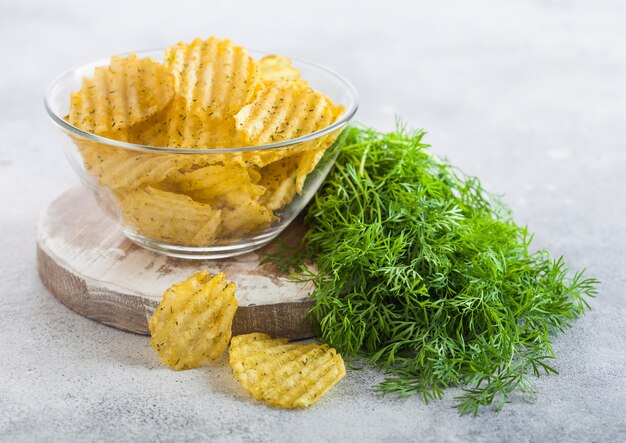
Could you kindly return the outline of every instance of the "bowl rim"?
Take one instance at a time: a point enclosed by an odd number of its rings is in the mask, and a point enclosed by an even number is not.
[[[215,148],[203,149],[164,147],[138,144],[121,141],[97,135],[83,130],[71,124],[53,110],[50,101],[52,96],[58,86],[77,71],[89,66],[103,66],[109,64],[110,58],[101,59],[72,68],[57,76],[47,88],[44,99],[44,107],[51,120],[60,128],[84,139],[95,142],[129,150],[165,153],[192,154],[218,154],[268,150],[287,147],[319,138],[345,126],[355,115],[359,106],[359,95],[352,83],[339,73],[323,65],[297,57],[285,56],[298,63],[307,65],[325,72],[338,80],[348,92],[351,100],[348,104],[340,103],[347,108],[343,115],[335,122],[317,131],[295,138],[274,143],[261,145],[224,148]],[[157,52],[164,53],[165,48],[150,48],[118,54],[124,56],[134,53],[140,56],[148,57]],[[264,56],[276,54],[270,52],[250,49],[247,51],[252,55]]]

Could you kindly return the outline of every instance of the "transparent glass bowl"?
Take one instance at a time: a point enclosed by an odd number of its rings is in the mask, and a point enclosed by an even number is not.
[[[336,158],[343,140],[341,133],[357,111],[358,97],[356,90],[344,77],[322,66],[292,58],[294,65],[314,89],[329,96],[336,105],[343,105],[346,109],[336,122],[318,131],[301,137],[272,144],[223,149],[187,149],[154,147],[123,142],[94,135],[69,124],[64,118],[68,114],[70,92],[79,91],[83,77],[93,75],[94,68],[110,63],[108,59],[82,66],[63,74],[52,83],[45,97],[45,109],[60,131],[58,140],[71,165],[106,214],[115,220],[129,239],[145,248],[175,257],[205,259],[222,258],[242,254],[259,248],[268,243],[287,227],[311,199],[325,178]],[[163,61],[163,50],[136,51],[138,56]],[[257,59],[269,54],[250,50],[251,55]],[[207,198],[220,204],[207,204]]]

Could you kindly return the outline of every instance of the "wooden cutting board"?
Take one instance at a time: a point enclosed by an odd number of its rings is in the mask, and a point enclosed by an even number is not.
[[[141,334],[149,334],[147,321],[160,301],[162,293],[172,284],[183,280],[197,271],[205,269],[212,273],[224,272],[230,281],[236,282],[239,307],[234,320],[233,331],[234,335],[252,332],[266,332],[272,336],[294,339],[310,338],[314,335],[312,324],[305,318],[312,303],[308,295],[312,289],[311,284],[292,283],[271,264],[260,264],[263,252],[271,248],[271,244],[260,250],[230,259],[212,260],[188,260],[169,257],[145,249],[134,244],[123,235],[116,223],[102,212],[91,195],[80,186],[67,191],[49,205],[41,216],[38,227],[37,246],[38,271],[42,282],[61,302],[80,315],[117,328]],[[303,230],[302,224],[295,222],[278,238],[295,245]]]

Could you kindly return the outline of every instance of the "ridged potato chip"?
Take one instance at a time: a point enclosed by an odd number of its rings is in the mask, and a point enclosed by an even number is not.
[[[306,178],[315,168],[326,152],[329,146],[337,136],[331,135],[326,137],[319,147],[286,157],[268,165],[261,169],[262,178],[260,183],[266,190],[259,201],[265,205],[270,209],[277,210],[283,207],[294,199],[295,195],[303,190]]]
[[[270,55],[262,58],[259,61],[260,76],[262,81],[269,84],[280,81],[299,81],[301,77],[301,72],[293,66],[291,60],[287,57],[275,55]]]
[[[217,359],[226,349],[232,334],[232,323],[238,304],[235,295],[236,283],[226,283],[226,276],[222,273],[212,276],[206,271],[201,271],[182,282],[174,285],[164,292],[162,300],[149,321],[151,336],[150,343],[165,364],[177,370],[195,368],[207,361]]]
[[[319,146],[315,148],[301,153],[297,162],[296,177],[296,192],[298,193],[302,192],[306,178],[310,173],[314,171],[317,165],[327,151],[333,144],[335,142],[342,129],[334,131],[320,139]]]
[[[299,155],[283,158],[261,169],[261,176],[260,185],[264,187],[267,191],[260,197],[260,202],[272,211],[278,210],[285,206],[287,203],[291,202],[296,194],[296,186]]]
[[[335,117],[335,108],[331,101],[324,95],[313,90],[308,86],[300,82],[281,81],[274,83],[269,87],[258,94],[252,103],[246,105],[236,114],[235,119],[238,131],[242,133],[247,143],[251,145],[260,145],[274,143],[299,137],[314,132],[331,124]]]
[[[96,67],[92,79],[83,79],[81,90],[71,94],[68,119],[71,124],[89,132],[123,141],[127,140],[126,129],[131,126],[143,122],[166,107],[174,95],[174,78],[162,65],[149,58],[139,59],[133,54],[126,57],[113,56],[109,66]]]
[[[168,145],[170,147],[190,149],[206,149],[235,147],[239,145],[238,136],[232,125],[227,122],[208,118],[202,118],[196,115],[191,115],[185,118],[181,118],[182,114],[175,114],[170,122]]]
[[[164,109],[150,117],[145,121],[132,126],[127,129],[127,142],[150,146],[161,147],[168,147],[170,139],[170,130],[169,117],[172,113],[178,100],[175,96]]]
[[[269,226],[276,218],[270,209],[258,203],[259,197],[265,193],[265,188],[255,183],[261,179],[261,175],[252,168],[246,168],[238,164],[228,164],[212,165],[186,173],[179,174],[168,181],[176,191],[189,195],[196,201],[210,204],[213,208],[222,210],[221,216],[222,222],[219,237],[227,238],[233,235],[252,234]]]
[[[197,201],[211,204],[215,208],[231,207],[246,203],[251,200],[256,200],[265,192],[265,188],[255,183],[254,180],[258,181],[257,175],[254,171],[237,164],[226,163],[208,166],[174,176],[169,182],[173,184],[178,191],[190,196]]]
[[[250,57],[246,49],[235,45],[229,40],[220,40],[214,37],[204,40],[196,39],[190,44],[182,42],[166,49],[165,62],[165,68],[174,75],[177,94],[185,99],[186,103],[185,110],[189,113],[202,116],[206,115],[216,119],[224,119],[235,114],[247,103],[254,93],[259,77],[258,63]]]
[[[211,116],[207,113],[192,114],[187,111],[182,98],[176,98],[173,102],[161,125],[167,134],[167,147],[194,149],[207,149],[232,147],[243,145],[243,139],[235,129],[233,117],[221,119]]]
[[[256,233],[268,227],[276,218],[271,210],[267,207],[258,203],[256,200],[249,199],[247,202],[241,201],[232,209],[228,208],[222,210],[222,218],[221,235],[225,238],[241,235],[242,232],[248,235]]]
[[[256,399],[261,400],[273,406],[285,408],[297,408],[310,406],[316,402],[345,375],[345,366],[341,355],[326,345],[312,344],[298,344],[288,343],[286,339],[271,339],[267,334],[255,333],[232,337],[229,354],[229,360],[235,377],[247,391],[251,393]]]
[[[89,174],[97,178],[100,185],[109,187],[114,190],[121,188],[135,188],[145,184],[158,183],[179,172],[191,166],[193,162],[190,157],[181,155],[148,153],[111,147],[93,142],[79,141],[78,145],[82,155],[85,168]]]
[[[263,149],[252,151],[243,152],[236,157],[239,164],[247,167],[249,166],[261,168],[282,159],[287,158],[300,151],[300,146],[296,145],[294,146],[290,146],[278,148],[267,149]],[[242,141],[241,145],[245,145],[247,143]],[[239,134],[240,138],[243,135]]]
[[[152,239],[160,241],[188,246],[205,246],[218,235],[221,223],[221,211],[214,209],[208,204],[196,202],[190,196],[165,191],[148,186],[119,195],[120,205],[122,216],[125,222],[142,234]]]
[[[302,152],[298,164],[296,172],[296,192],[298,193],[302,192],[306,178],[313,171],[328,149],[334,144],[341,132],[341,129],[334,131],[319,139],[317,147]],[[345,108],[342,106],[335,106],[333,109],[333,121],[335,121],[339,116],[345,112]]]
[[[320,146],[322,147],[307,151],[301,154],[298,163],[296,171],[295,189],[297,193],[300,193],[303,189],[306,178],[315,168],[326,152],[326,146]]]

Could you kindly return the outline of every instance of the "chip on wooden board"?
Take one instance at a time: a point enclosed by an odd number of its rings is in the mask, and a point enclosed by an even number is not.
[[[234,375],[241,385],[257,399],[265,402],[272,406],[286,408],[302,408],[310,406],[316,402],[333,386],[346,375],[345,366],[341,355],[333,348],[315,343],[305,344],[290,343],[285,339],[271,339],[268,334],[254,333],[233,337],[231,341],[229,356]]]
[[[220,273],[213,276],[206,271],[201,271],[182,282],[175,284],[165,291],[162,300],[149,321],[151,336],[150,344],[156,351],[163,362],[174,369],[180,370],[198,367],[204,362],[217,359],[226,349],[232,334],[232,323],[238,304],[235,295],[236,283],[227,283],[225,274]]]

